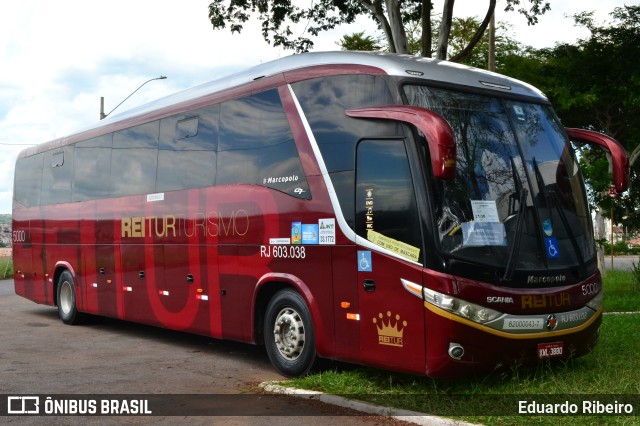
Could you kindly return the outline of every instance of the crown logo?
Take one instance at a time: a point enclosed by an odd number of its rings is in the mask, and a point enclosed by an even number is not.
[[[403,335],[404,329],[407,325],[407,321],[400,322],[400,315],[397,313],[393,319],[391,312],[387,310],[386,317],[380,312],[377,317],[373,317],[373,322],[376,326],[378,334],[378,343],[382,345],[394,346],[399,347],[403,347]]]

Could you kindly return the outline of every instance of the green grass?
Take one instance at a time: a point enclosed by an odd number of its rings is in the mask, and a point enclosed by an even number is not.
[[[605,312],[631,312],[640,311],[640,286],[634,280],[633,272],[614,270],[608,271],[606,276],[603,280],[603,284],[605,291],[605,297],[604,302],[605,308]]]
[[[640,412],[640,358],[637,353],[640,345],[640,314],[605,314],[602,325],[600,341],[591,353],[583,357],[562,362],[541,362],[537,365],[515,367],[480,376],[454,380],[433,379],[361,367],[341,366],[299,379],[291,380],[289,386],[343,395],[387,406],[412,410],[424,413],[442,415],[472,422],[490,425],[534,425],[637,424],[637,418],[625,416],[560,416],[517,415],[519,400],[534,400],[560,403],[566,400],[577,404],[582,411],[582,401],[596,400],[607,403],[633,397],[634,413]],[[627,312],[640,310],[640,291],[631,285],[631,272],[614,271],[608,273],[604,282],[606,312]]]
[[[0,279],[8,279],[13,277],[13,267],[12,258],[10,257],[0,257]]]

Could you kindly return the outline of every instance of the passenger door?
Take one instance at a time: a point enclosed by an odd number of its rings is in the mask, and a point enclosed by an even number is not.
[[[368,364],[394,367],[409,371],[425,371],[425,357],[424,308],[421,301],[403,287],[403,279],[417,284],[422,284],[423,243],[417,204],[405,143],[402,139],[364,140],[359,143],[357,149],[356,196],[356,231],[358,235],[357,263],[359,292],[360,322],[360,344],[362,361]]]

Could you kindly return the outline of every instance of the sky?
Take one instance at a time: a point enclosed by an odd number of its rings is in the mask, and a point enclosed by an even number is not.
[[[213,30],[208,18],[208,6],[211,0],[110,0],[101,2],[86,0],[22,0],[0,2],[0,214],[11,213],[15,159],[22,149],[68,135],[99,121],[100,97],[105,97],[105,112],[109,112],[147,80],[161,76],[168,79],[150,81],[115,110],[121,112],[156,99],[255,65],[290,55],[294,52],[272,47],[262,39],[258,20],[250,20],[241,34],[231,34],[229,30]],[[524,17],[515,12],[503,12],[507,0],[498,0],[496,20],[512,24],[511,37],[524,44],[538,48],[552,47],[559,42],[573,43],[580,37],[589,36],[586,30],[574,27],[570,16],[580,11],[593,11],[600,22],[609,22],[609,14],[615,7],[638,2],[625,0],[550,0],[552,10],[539,18],[538,25],[528,26]],[[336,43],[343,35],[364,30],[367,34],[376,35],[376,24],[363,17],[352,25],[338,28],[313,39],[315,43],[314,51],[338,50]],[[483,18],[489,1],[457,0],[453,11],[456,17],[477,16]],[[436,0],[434,13],[441,12],[443,2]],[[312,0],[298,0],[301,5]]]

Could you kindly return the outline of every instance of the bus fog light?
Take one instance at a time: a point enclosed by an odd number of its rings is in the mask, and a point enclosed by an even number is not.
[[[448,353],[451,358],[457,360],[461,360],[464,354],[464,349],[460,344],[451,342],[449,346],[449,348]]]

